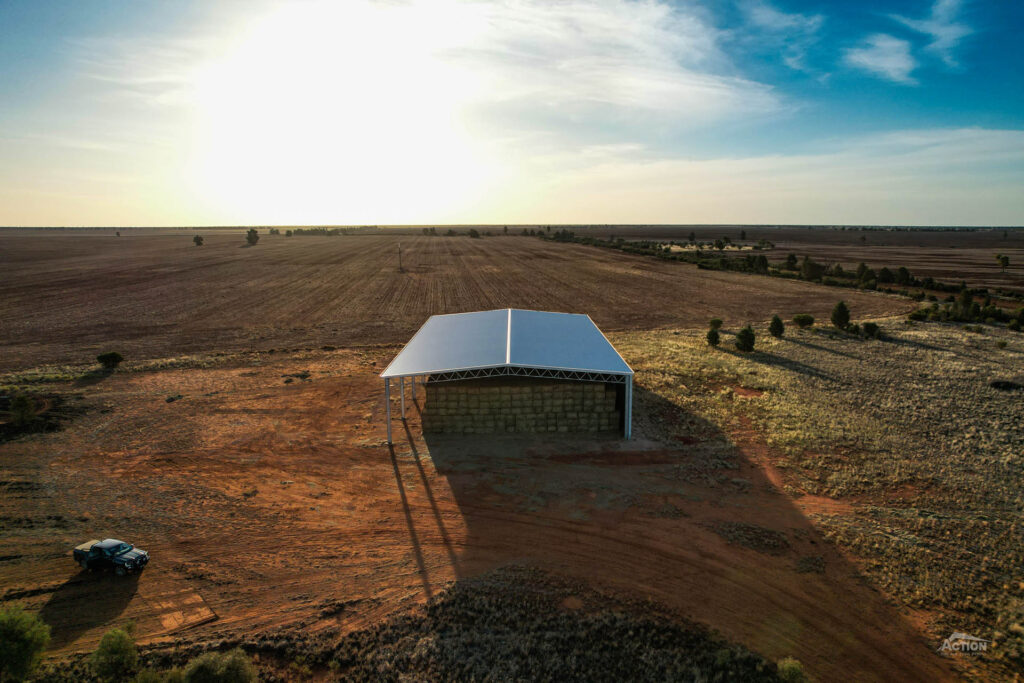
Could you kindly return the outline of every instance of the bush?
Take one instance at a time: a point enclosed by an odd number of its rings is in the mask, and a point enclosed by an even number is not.
[[[204,242],[204,238],[200,235],[196,235],[193,237],[193,241],[195,245],[196,246],[203,246]]]
[[[755,340],[755,335],[751,326],[747,325],[738,332],[736,336],[735,347],[742,352],[750,352],[754,350]]]
[[[248,657],[239,647],[226,653],[208,652],[189,662],[184,671],[184,683],[246,683],[257,680],[257,672]]]
[[[138,654],[134,638],[127,629],[113,628],[103,636],[96,651],[92,654],[91,659],[93,670],[100,679],[113,681],[125,679],[135,671],[138,663]]]
[[[471,228],[468,233],[469,237],[472,238],[480,238],[480,233],[475,229]]]
[[[813,326],[815,319],[811,314],[798,314],[793,316],[793,321],[800,329],[805,329]]]
[[[997,347],[1001,349],[1003,349],[1007,347],[1007,342],[1004,340],[998,340],[997,343]]]
[[[29,677],[41,661],[43,651],[50,641],[50,628],[39,617],[26,613],[20,605],[12,605],[0,610],[0,680],[22,680]]]
[[[779,678],[786,683],[805,683],[810,680],[804,671],[801,663],[797,660],[791,657],[786,657],[777,662]]]
[[[293,231],[289,229],[285,231],[285,237],[292,237],[293,235]]]
[[[255,228],[252,228],[247,231],[246,236],[246,241],[249,246],[255,246],[258,242],[260,238],[258,232]]]
[[[18,394],[11,400],[10,407],[10,418],[13,425],[17,427],[22,427],[27,425],[34,421],[36,417],[35,403],[31,397],[26,394]]]
[[[846,325],[845,331],[850,334],[859,336],[861,332],[861,327],[856,323],[850,323]]]
[[[115,351],[99,354],[95,359],[106,369],[114,369],[124,360],[122,355]]]
[[[718,318],[712,318],[709,322],[710,327],[712,330],[716,330],[720,329],[723,323],[722,319]]]
[[[769,327],[769,331],[772,336],[778,338],[783,337],[785,326],[781,318],[777,314],[772,317]]]
[[[878,338],[880,329],[876,323],[870,322],[864,322],[863,325],[863,331],[866,336],[870,338]]]
[[[1016,332],[1020,332],[1022,328],[1021,324],[1018,320],[1014,319],[1008,325],[1008,329]]]
[[[918,321],[923,321],[928,319],[929,315],[929,311],[926,307],[922,309],[919,309],[913,312],[908,315],[908,319]]]
[[[850,312],[848,307],[844,301],[839,301],[834,308],[831,314],[831,321],[836,328],[845,329],[850,321]]]
[[[713,347],[717,347],[720,342],[720,335],[717,329],[713,328],[708,331],[707,336],[707,342],[709,346]]]

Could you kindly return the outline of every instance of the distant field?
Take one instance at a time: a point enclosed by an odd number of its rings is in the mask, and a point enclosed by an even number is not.
[[[764,238],[776,245],[768,255],[771,262],[782,262],[790,252],[827,264],[839,264],[848,269],[862,262],[876,268],[905,266],[917,277],[930,277],[954,283],[966,281],[969,286],[1024,291],[1024,229],[928,230],[836,229],[820,227],[674,226],[610,227],[577,229],[578,234],[590,234],[601,237],[618,236],[628,239],[685,240],[692,231],[699,241],[710,241],[726,236],[737,243],[742,230],[748,244]],[[1010,267],[1003,273],[995,257],[996,253],[1010,256]]]
[[[0,292],[0,368],[11,369],[47,363],[89,361],[98,351],[113,348],[133,358],[158,357],[199,351],[359,345],[405,341],[431,314],[509,307],[588,313],[606,331],[701,326],[716,315],[731,324],[765,320],[775,311],[787,318],[801,311],[824,317],[839,298],[846,298],[857,318],[904,312],[915,307],[910,301],[874,293],[858,293],[804,283],[737,273],[702,271],[690,266],[578,245],[552,243],[525,237],[438,237],[379,235],[289,238],[264,234],[257,247],[246,248],[240,231],[206,231],[206,246],[192,246],[193,231],[124,230],[120,239],[112,231],[48,231],[0,230]],[[402,244],[404,272],[398,272],[397,249]]]

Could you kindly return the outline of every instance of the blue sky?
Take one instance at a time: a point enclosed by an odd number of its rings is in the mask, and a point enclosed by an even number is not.
[[[700,222],[1024,225],[1024,49],[1018,37],[1024,26],[1024,3],[941,0],[839,3],[755,0],[558,2],[332,2],[311,0],[300,2],[0,2],[0,225],[152,225],[310,223],[695,223]]]

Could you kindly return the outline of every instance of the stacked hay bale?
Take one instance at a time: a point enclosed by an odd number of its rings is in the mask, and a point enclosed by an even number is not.
[[[599,383],[525,379],[521,380],[477,380],[443,383],[427,383],[425,407],[422,416],[423,432],[430,433],[465,434],[559,432],[594,432],[617,430],[620,425],[620,414],[616,407],[616,386]]]

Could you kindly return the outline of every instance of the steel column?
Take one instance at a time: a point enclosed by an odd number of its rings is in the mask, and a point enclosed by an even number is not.
[[[403,421],[406,419],[405,410],[405,377],[403,376],[399,378],[400,382],[400,392],[401,396],[400,400],[401,408],[401,418]]]
[[[632,422],[632,408],[633,380],[632,376],[628,376],[625,385],[625,407],[624,430],[624,436],[626,440],[631,440]]]
[[[387,441],[388,445],[392,443],[392,434],[390,402],[390,378],[385,378],[385,393],[386,415]]]

